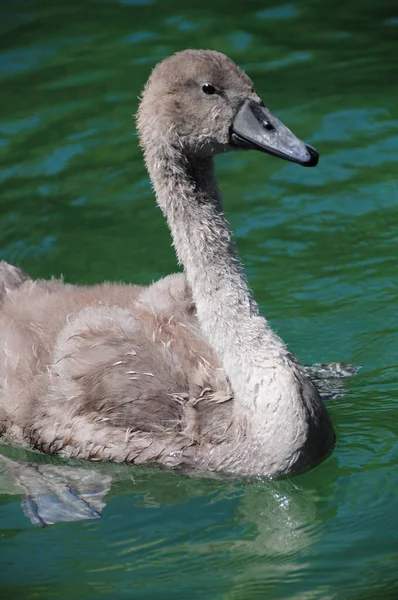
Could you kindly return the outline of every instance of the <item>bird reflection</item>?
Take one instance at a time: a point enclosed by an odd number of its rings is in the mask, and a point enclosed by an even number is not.
[[[3,472],[7,475],[14,487],[13,490],[23,494],[21,504],[23,511],[33,524],[43,526],[60,522],[99,518],[105,503],[103,499],[110,489],[111,485],[111,476],[96,470],[52,464],[37,464],[22,462],[11,459],[0,453],[0,463]]]

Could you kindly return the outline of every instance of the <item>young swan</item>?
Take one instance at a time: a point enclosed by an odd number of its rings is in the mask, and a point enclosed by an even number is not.
[[[171,275],[147,288],[125,285],[70,286],[60,281],[31,281],[4,262],[0,269],[0,423],[10,441],[62,456],[186,467],[200,472],[219,471],[244,475],[274,476],[302,471],[319,463],[332,451],[335,438],[330,420],[318,393],[298,362],[262,317],[250,291],[226,221],[213,170],[213,155],[235,149],[257,149],[306,166],[315,166],[319,157],[314,149],[299,140],[264,107],[249,78],[228,58],[219,52],[187,50],[166,59],[155,68],[145,88],[138,113],[138,131],[158,203],[171,229],[178,258],[184,267],[184,274]]]

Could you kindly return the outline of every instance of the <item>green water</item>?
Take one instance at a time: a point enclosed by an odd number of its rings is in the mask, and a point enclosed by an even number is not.
[[[152,196],[132,122],[140,91],[153,65],[161,58],[184,47],[209,47],[228,53],[252,76],[265,103],[301,137],[317,146],[322,158],[317,169],[305,169],[255,153],[227,155],[218,159],[218,172],[228,215],[255,294],[265,314],[303,363],[347,361],[363,367],[357,376],[347,380],[347,395],[328,402],[339,439],[333,457],[313,471],[288,481],[261,483],[197,479],[155,470],[110,466],[105,472],[113,478],[102,519],[35,528],[23,514],[17,491],[3,482],[0,498],[0,590],[2,598],[205,599],[394,599],[398,597],[398,311],[397,270],[398,192],[396,166],[398,158],[398,9],[395,1],[305,0],[284,4],[270,1],[72,0],[2,0],[0,14],[0,256],[40,278],[63,274],[68,281],[89,283],[109,278],[146,283],[177,269],[170,237]],[[42,463],[51,459],[15,452],[12,456]]]

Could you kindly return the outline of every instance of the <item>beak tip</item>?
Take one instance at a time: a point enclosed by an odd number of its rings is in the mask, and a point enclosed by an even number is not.
[[[308,167],[316,167],[319,161],[319,154],[316,149],[308,144],[306,144],[306,149],[309,155],[309,160],[304,163],[303,162],[303,166]]]

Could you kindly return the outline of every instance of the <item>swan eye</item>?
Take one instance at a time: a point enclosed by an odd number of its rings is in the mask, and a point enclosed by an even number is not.
[[[216,91],[215,87],[212,85],[208,83],[204,83],[202,86],[202,91],[206,94],[210,95],[215,93]]]

